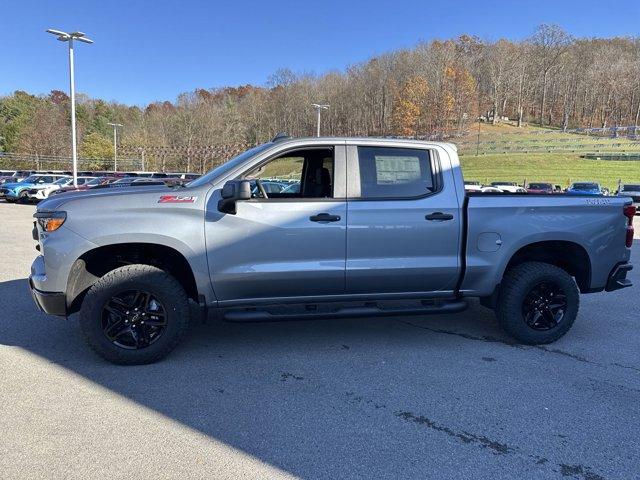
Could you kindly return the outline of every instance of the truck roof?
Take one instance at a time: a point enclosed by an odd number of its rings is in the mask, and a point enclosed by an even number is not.
[[[274,144],[280,145],[289,143],[293,144],[300,143],[315,143],[319,144],[334,143],[371,143],[395,145],[400,144],[431,145],[451,148],[457,151],[457,147],[454,143],[448,142],[403,138],[383,137],[343,137],[327,136],[325,137],[293,137],[278,139]]]

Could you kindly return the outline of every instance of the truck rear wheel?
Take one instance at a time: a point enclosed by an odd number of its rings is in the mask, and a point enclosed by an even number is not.
[[[501,284],[500,294],[496,308],[496,315],[502,327],[512,336],[520,342],[533,345],[550,343],[562,337],[573,325],[579,309],[579,290],[573,278],[564,270],[554,265],[538,262],[526,262],[507,271]]]
[[[172,276],[156,267],[139,264],[120,267],[106,274],[90,288],[83,302],[79,320],[81,329],[87,343],[98,355],[113,363],[130,365],[151,363],[161,359],[170,353],[185,335],[189,321],[189,305],[187,296],[181,284]]]

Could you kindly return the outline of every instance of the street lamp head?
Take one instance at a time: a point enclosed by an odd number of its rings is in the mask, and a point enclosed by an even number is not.
[[[78,32],[78,31],[70,33],[54,29],[47,29],[46,32],[57,36],[57,40],[64,42],[68,41],[72,39],[75,39],[82,42],[91,44],[94,41],[88,38],[87,38],[83,32]]]
[[[311,106],[317,109],[327,109],[331,106],[328,104],[317,104],[313,103],[315,104],[311,104]]]
[[[115,123],[111,123],[109,122],[106,124],[114,127],[123,127],[123,124]]]
[[[59,30],[51,29],[47,29],[46,32],[48,33],[62,37],[67,37],[70,35],[65,32]]]

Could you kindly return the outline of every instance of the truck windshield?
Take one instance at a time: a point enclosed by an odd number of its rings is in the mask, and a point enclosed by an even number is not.
[[[274,143],[266,143],[250,149],[220,165],[211,170],[202,176],[186,184],[186,187],[198,187],[208,183],[210,183],[218,177],[230,171],[251,157],[254,156],[271,147]]]

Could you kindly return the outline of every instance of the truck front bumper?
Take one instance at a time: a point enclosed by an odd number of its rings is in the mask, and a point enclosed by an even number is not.
[[[616,266],[609,275],[605,289],[607,292],[629,287],[633,285],[631,281],[626,278],[628,272],[633,269],[632,265],[628,263],[623,263]]]
[[[31,267],[31,273],[29,277],[29,286],[33,300],[37,307],[45,313],[58,316],[67,316],[66,295],[64,292],[51,292],[42,290],[43,286],[46,290],[47,280],[44,259],[42,256],[37,256]]]
[[[46,314],[67,317],[66,298],[66,294],[59,292],[43,292],[37,289],[33,286],[33,282],[30,276],[29,281],[29,285],[34,302],[39,309]]]

